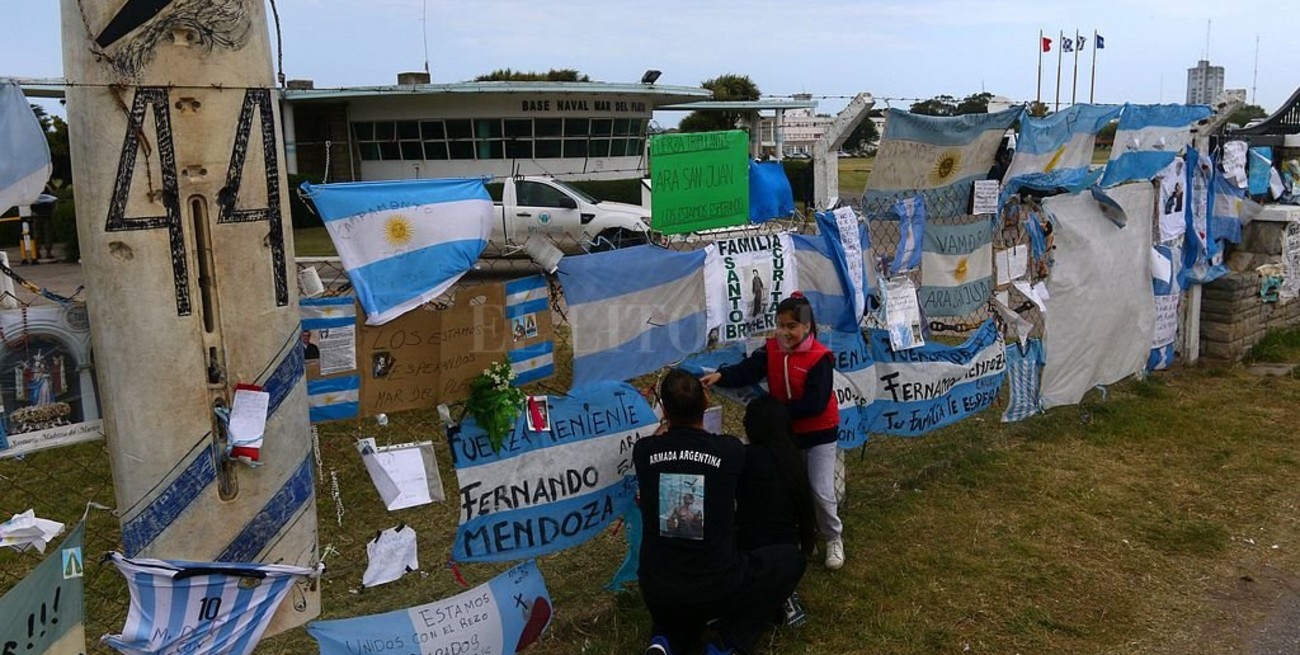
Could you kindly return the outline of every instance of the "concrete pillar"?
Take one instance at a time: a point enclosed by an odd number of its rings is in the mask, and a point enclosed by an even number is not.
[[[62,0],[62,39],[79,231],[98,381],[126,554],[197,561],[274,562],[310,567],[317,559],[313,463],[299,335],[284,157],[264,3],[259,1],[166,3],[111,0]],[[272,397],[259,469],[224,460],[224,436],[213,407],[229,403],[239,383],[261,385]],[[319,614],[318,587],[302,582],[280,609],[268,634],[301,624]]]
[[[284,139],[285,161],[286,173],[290,175],[298,175],[298,166],[295,117],[292,104],[288,102],[280,102]]]
[[[777,108],[775,111],[774,123],[773,123],[775,151],[775,157],[778,161],[784,158],[783,147],[784,138],[783,133],[784,109]]]
[[[820,138],[814,144],[813,152],[814,168],[814,196],[816,207],[820,209],[828,209],[832,199],[838,198],[838,151],[840,147],[861,121],[868,120],[868,113],[874,105],[874,97],[868,93],[858,93],[836,117]]]

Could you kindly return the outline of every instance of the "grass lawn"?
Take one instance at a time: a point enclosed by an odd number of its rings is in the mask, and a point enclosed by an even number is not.
[[[863,449],[847,453],[848,495],[842,507],[849,563],[834,574],[813,563],[800,587],[811,621],[803,629],[774,631],[765,652],[801,654],[1058,653],[1170,654],[1248,652],[1249,635],[1268,618],[1272,602],[1299,584],[1300,526],[1294,519],[1300,500],[1300,430],[1293,410],[1300,401],[1300,378],[1259,379],[1235,367],[1179,370],[1113,386],[1105,403],[1094,392],[1081,406],[1061,407],[1016,425],[999,422],[999,408],[919,439],[873,437]],[[320,546],[333,552],[322,588],[325,619],[396,610],[446,597],[463,590],[446,565],[457,516],[455,476],[444,436],[433,411],[394,414],[385,428],[370,420],[321,426],[322,475],[316,489]],[[624,558],[624,532],[613,527],[583,546],[539,559],[555,606],[554,622],[543,642],[528,651],[540,655],[639,653],[648,638],[648,617],[634,589],[618,594],[603,589]],[[79,514],[86,500],[114,503],[103,443],[90,443],[0,461],[0,512],[18,513],[35,503],[38,515],[62,519]],[[449,502],[390,513],[384,509],[352,445],[361,433],[385,443],[432,438]],[[418,530],[421,570],[391,584],[358,592],[368,538],[401,520]],[[128,595],[117,573],[87,557],[87,634],[92,638],[121,627]],[[91,512],[88,553],[119,547],[116,520],[105,512]],[[258,653],[308,653],[317,650],[302,629],[265,640]],[[8,589],[36,557],[0,551],[0,588]],[[1300,361],[1299,332],[1271,338],[1267,358]],[[465,564],[458,567],[469,585],[484,583],[506,564]],[[555,393],[569,384],[561,377],[531,392]],[[739,409],[725,404],[729,429],[738,427]],[[331,476],[339,481],[339,506],[331,494]],[[561,348],[556,361],[562,371],[570,354]]]
[[[310,228],[294,228],[293,233],[295,251],[296,257],[335,257],[337,253],[325,227],[314,227]]]

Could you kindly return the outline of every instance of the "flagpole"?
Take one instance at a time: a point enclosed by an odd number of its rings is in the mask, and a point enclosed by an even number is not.
[[[1076,33],[1074,47],[1074,68],[1071,101],[1071,105],[1077,104],[1078,65],[1080,44],[1078,31],[1076,28]]]
[[[1043,45],[1043,33],[1040,28],[1040,36],[1037,44],[1038,54],[1037,88],[1035,109],[1037,105],[1041,104],[1041,86],[1042,64],[1042,55],[1044,50]]]
[[[1062,64],[1063,56],[1062,52],[1063,48],[1063,32],[1058,32],[1058,65],[1055,100],[1055,107],[1054,111],[1059,111],[1060,99],[1060,91]]]
[[[1089,102],[1094,103],[1095,85],[1095,80],[1097,52],[1097,31],[1094,29],[1092,62],[1090,91]]]

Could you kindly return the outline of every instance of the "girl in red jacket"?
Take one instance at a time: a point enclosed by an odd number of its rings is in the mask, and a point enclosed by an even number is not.
[[[819,530],[826,541],[826,568],[836,570],[844,564],[842,523],[838,516],[834,487],[834,479],[839,419],[838,406],[833,397],[833,354],[816,339],[816,327],[810,302],[796,292],[778,304],[776,311],[776,336],[740,363],[722,368],[700,378],[705,386],[737,387],[754,384],[766,378],[770,395],[784,404],[793,420],[794,438],[806,460]]]

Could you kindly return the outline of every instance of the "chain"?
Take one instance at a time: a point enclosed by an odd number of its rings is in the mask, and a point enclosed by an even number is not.
[[[277,6],[275,0],[270,0],[270,4],[274,20],[277,48],[277,80],[280,87],[284,88],[286,79],[283,70],[283,47],[281,31],[280,19]]]
[[[317,425],[311,425],[311,431],[312,447],[316,466],[316,470],[318,474],[318,481],[323,481],[323,464],[319,438],[319,433]]]
[[[336,521],[338,526],[342,527],[345,510],[341,496],[340,488],[337,476],[337,472],[332,468],[330,472],[331,482],[331,492],[336,508]]]
[[[331,172],[331,160],[332,140],[325,140],[325,158],[324,175],[322,180],[322,184],[327,183]]]

